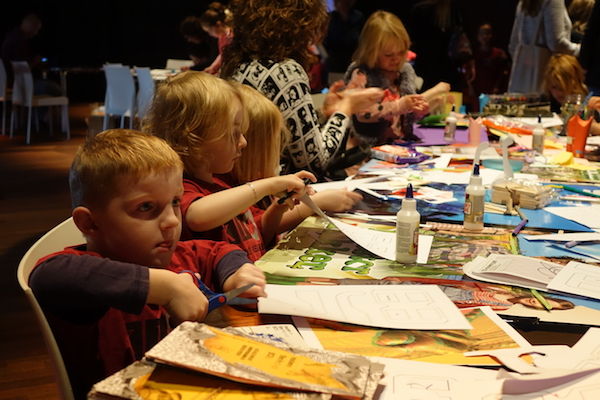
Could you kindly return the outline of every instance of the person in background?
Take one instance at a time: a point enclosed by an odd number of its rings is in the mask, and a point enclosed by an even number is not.
[[[143,124],[145,130],[165,139],[182,158],[186,173],[183,180],[184,192],[182,198],[183,230],[182,239],[206,239],[224,241],[238,245],[246,251],[250,259],[255,261],[265,253],[267,246],[273,243],[281,231],[281,219],[285,211],[294,207],[294,199],[302,196],[307,188],[302,178],[315,181],[314,175],[306,171],[301,171],[294,175],[277,176],[253,181],[233,188],[218,176],[230,173],[246,144],[244,134],[249,123],[238,86],[205,72],[187,71],[171,77],[157,88],[149,113]],[[284,202],[275,201],[264,211],[254,205],[266,196],[275,195],[282,198],[287,192],[292,195]]]
[[[357,139],[373,145],[388,143],[400,138],[407,141],[419,140],[413,133],[412,127],[415,120],[425,114],[429,107],[426,96],[416,94],[416,75],[413,68],[407,61],[407,52],[410,45],[410,39],[406,30],[400,19],[393,14],[385,11],[375,11],[367,20],[361,33],[357,49],[345,75],[345,82],[354,86],[378,87],[388,91],[390,99],[353,117],[353,122]]]
[[[283,0],[279,1],[261,0],[237,0],[232,3],[234,19],[235,35],[231,44],[224,49],[223,57],[222,76],[254,87],[277,105],[292,136],[282,155],[283,173],[307,169],[321,179],[335,175],[344,168],[356,163],[345,165],[336,161],[344,159],[350,116],[374,104],[383,98],[383,90],[374,88],[366,89],[347,89],[342,91],[343,81],[332,85],[325,99],[324,106],[325,126],[321,126],[310,91],[310,85],[306,70],[311,58],[309,46],[321,42],[328,17],[324,2],[320,0]]]
[[[89,138],[77,151],[70,170],[70,181],[73,221],[85,238],[85,243],[46,256],[39,260],[29,278],[29,283],[48,320],[61,352],[76,399],[82,399],[96,382],[140,359],[148,350],[169,332],[171,323],[186,321],[203,321],[207,313],[208,300],[195,284],[199,273],[203,282],[214,291],[227,291],[251,283],[256,284],[244,294],[252,298],[264,294],[265,280],[263,272],[252,264],[239,247],[223,242],[197,241],[179,242],[181,227],[182,163],[178,155],[162,139],[137,131],[116,129],[105,131]],[[188,269],[192,274],[180,273]]]
[[[569,17],[572,23],[571,37],[571,41],[575,43],[580,43],[582,42],[587,23],[592,13],[592,11],[596,0],[573,0],[567,9]]]
[[[578,59],[585,70],[585,81],[590,92],[595,96],[600,96],[600,2],[595,2],[591,15],[587,23],[581,45],[581,51]]]
[[[233,37],[232,20],[232,14],[230,10],[219,2],[212,2],[200,18],[202,27],[210,36],[218,40],[218,55],[211,64],[203,71],[212,74],[218,74],[222,63],[222,54],[223,50],[231,41]]]
[[[569,101],[569,97],[579,95],[580,103],[588,94],[588,89],[584,82],[584,71],[576,57],[564,54],[555,54],[550,59],[545,72],[543,86],[551,101],[552,111],[559,113],[564,105]],[[595,135],[600,134],[600,124],[594,121],[590,127],[590,134]],[[589,103],[590,108],[595,109],[593,102]]]
[[[567,13],[563,0],[520,0],[517,8],[509,45],[509,52],[513,59],[508,88],[508,92],[523,93],[542,93],[543,76],[548,60],[552,54],[560,53],[578,56],[581,45],[571,42],[570,38],[572,25]]]
[[[334,9],[330,13],[328,28],[323,43],[328,55],[327,60],[327,68],[329,72],[344,73],[352,60],[352,55],[356,49],[361,30],[365,20],[364,14],[355,8],[356,0],[334,0]]]
[[[1,53],[1,57],[6,65],[8,83],[7,87],[12,86],[12,70],[11,61],[26,61],[29,65],[34,81],[34,94],[39,95],[44,95],[59,96],[63,95],[61,87],[58,83],[47,78],[46,73],[47,66],[46,62],[46,58],[39,54],[34,47],[32,42],[42,28],[42,21],[37,14],[27,14],[21,21],[20,25],[7,33],[2,44]]]
[[[500,94],[506,91],[510,69],[510,62],[505,51],[500,48],[493,46],[493,27],[488,23],[484,23],[479,26],[477,33],[477,44],[473,50],[475,66],[475,76],[473,82],[474,91],[476,96],[483,94]]]
[[[181,34],[185,39],[188,44],[188,52],[190,59],[194,62],[193,66],[181,69],[183,71],[190,69],[192,70],[201,71],[210,66],[217,56],[217,45],[215,40],[211,37],[209,37],[202,27],[201,19],[194,16],[187,16],[180,24],[179,29]]]

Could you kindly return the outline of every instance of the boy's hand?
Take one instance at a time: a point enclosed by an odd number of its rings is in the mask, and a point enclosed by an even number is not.
[[[223,291],[226,292],[248,284],[253,282],[254,286],[240,296],[241,297],[255,298],[258,297],[267,297],[266,291],[264,291],[266,283],[265,275],[261,269],[250,263],[247,263],[243,265],[234,273],[227,278],[223,285]]]
[[[208,301],[206,297],[198,288],[195,284],[193,278],[188,274],[178,274],[167,270],[150,268],[150,285],[147,303],[162,305],[176,322],[189,321],[204,321],[208,310]]]
[[[359,201],[363,199],[362,195],[356,192],[343,189],[333,189],[331,190],[325,190],[317,193],[312,196],[313,201],[318,205],[321,210],[335,212],[342,212],[350,210]]]

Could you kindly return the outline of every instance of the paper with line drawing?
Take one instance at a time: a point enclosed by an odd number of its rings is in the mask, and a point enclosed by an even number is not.
[[[437,285],[359,285],[325,286],[314,285],[298,286],[289,286],[266,284],[267,298],[259,298],[258,307],[259,313],[283,314],[317,318],[369,326],[394,329],[421,329],[425,330],[450,329],[472,329],[470,324],[459,310],[440,289]]]
[[[548,285],[549,289],[580,295],[597,299],[600,299],[600,267],[578,262],[572,261],[565,265]]]

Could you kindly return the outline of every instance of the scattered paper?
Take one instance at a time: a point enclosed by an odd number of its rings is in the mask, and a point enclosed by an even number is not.
[[[265,290],[269,297],[259,298],[258,307],[259,313],[270,313],[310,317],[375,327],[397,329],[471,329],[471,325],[447,296],[435,285],[402,285],[398,286],[362,285],[326,286],[310,285],[288,286],[268,284]]]

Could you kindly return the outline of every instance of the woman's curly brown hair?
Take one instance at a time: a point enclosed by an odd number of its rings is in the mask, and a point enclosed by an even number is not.
[[[328,21],[328,14],[323,0],[235,0],[230,4],[233,14],[233,26],[234,36],[233,40],[223,51],[223,64],[221,70],[221,77],[230,77],[242,63],[254,60],[271,60],[275,62],[280,62],[287,58],[293,59],[306,68],[310,62],[311,56],[308,46],[319,42],[323,37]]]

